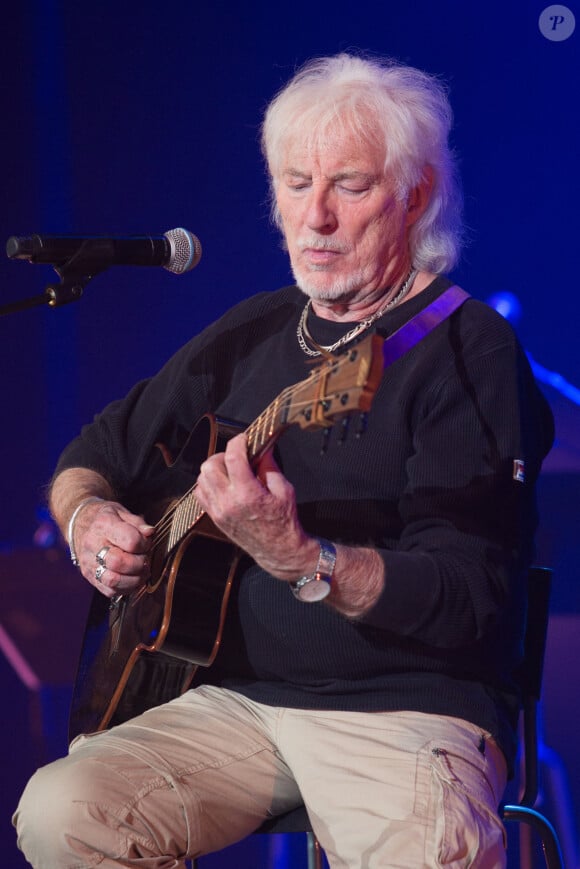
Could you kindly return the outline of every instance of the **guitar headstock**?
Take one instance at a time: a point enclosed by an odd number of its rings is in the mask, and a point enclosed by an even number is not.
[[[348,414],[357,411],[364,413],[369,410],[383,371],[383,359],[382,350],[384,339],[375,334],[371,334],[341,355],[327,359],[320,365],[313,369],[309,377],[288,391],[284,415],[286,424],[296,423],[303,429],[328,427]]]

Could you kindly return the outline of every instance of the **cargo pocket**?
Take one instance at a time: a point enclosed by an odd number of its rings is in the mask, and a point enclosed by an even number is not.
[[[496,810],[496,798],[485,772],[485,759],[474,746],[473,758],[458,755],[453,746],[440,744],[430,746],[432,804],[435,814],[434,844],[435,866],[455,869],[504,869],[506,862],[506,839],[505,830]]]

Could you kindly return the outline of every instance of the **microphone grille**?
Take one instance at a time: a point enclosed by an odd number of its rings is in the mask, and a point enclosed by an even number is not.
[[[181,274],[192,269],[199,263],[202,253],[202,249],[200,241],[194,234],[183,228],[177,228],[164,233],[170,244],[170,255],[168,260],[164,267],[168,270],[176,274]]]

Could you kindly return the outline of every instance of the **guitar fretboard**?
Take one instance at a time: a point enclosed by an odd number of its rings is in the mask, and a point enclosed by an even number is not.
[[[248,457],[252,463],[287,426],[290,407],[295,406],[294,396],[305,383],[299,383],[284,390],[250,425],[245,432],[248,442]],[[165,557],[178,545],[203,516],[205,512],[198,503],[195,493],[195,487],[191,488],[177,503],[170,508],[157,525],[153,539],[153,548],[162,545]],[[319,372],[313,372],[306,382],[318,380]]]
[[[305,427],[327,426],[335,415],[346,413],[354,409],[367,410],[380,376],[381,366],[377,348],[373,352],[372,335],[357,347],[341,356],[328,359],[312,370],[306,379],[283,390],[246,429],[248,458],[254,466],[261,456],[290,424],[298,422]],[[203,516],[205,512],[198,503],[193,485],[165,514],[155,528],[152,545],[153,550],[160,547],[165,558],[178,545]],[[334,377],[336,392],[328,391],[328,382]],[[374,363],[374,374],[369,378],[372,359]],[[336,397],[334,413],[330,406]]]

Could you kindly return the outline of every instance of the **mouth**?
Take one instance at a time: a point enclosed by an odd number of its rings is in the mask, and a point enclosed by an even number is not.
[[[303,253],[306,259],[316,265],[324,265],[333,262],[339,254],[339,251],[330,250],[307,248]]]
[[[344,250],[334,245],[305,245],[300,248],[301,256],[306,263],[316,267],[323,267],[333,264],[339,256],[343,254]]]

